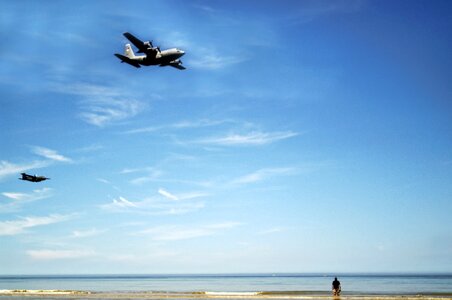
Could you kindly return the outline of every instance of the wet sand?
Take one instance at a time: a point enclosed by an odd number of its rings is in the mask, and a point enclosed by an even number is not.
[[[344,294],[339,297],[334,297],[326,293],[304,292],[289,293],[279,292],[253,293],[241,293],[223,292],[219,293],[209,292],[189,292],[185,293],[181,292],[98,292],[76,291],[54,290],[0,290],[0,300],[15,299],[15,300],[24,299],[30,300],[37,299],[131,299],[219,299],[317,299],[352,300],[369,300],[373,299],[390,300],[425,300],[429,299],[434,300],[452,300],[452,294],[408,295],[350,295]]]

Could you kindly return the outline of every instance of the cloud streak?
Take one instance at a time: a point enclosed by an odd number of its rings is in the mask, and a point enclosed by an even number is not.
[[[27,193],[7,192],[3,192],[2,195],[10,199],[14,200],[18,202],[30,202],[34,201],[51,197],[53,194],[53,189],[49,188],[44,188],[42,189],[37,189],[35,190],[31,193]]]
[[[199,197],[206,196],[206,194],[200,193],[185,194],[184,197],[193,201],[175,201],[171,199],[173,201],[168,201],[169,197],[177,198],[178,200],[182,200],[183,198],[173,195],[167,191],[167,195],[162,199],[158,197],[149,198],[139,201],[130,201],[123,197],[119,197],[118,199],[114,199],[109,203],[103,204],[99,206],[103,211],[114,213],[134,213],[139,214],[162,215],[175,215],[184,214],[200,210],[200,209],[204,208],[204,203],[200,201],[195,201],[191,200]]]
[[[162,226],[154,227],[144,230],[139,233],[141,235],[150,235],[153,240],[158,241],[172,241],[185,240],[204,237],[209,236],[213,236],[218,234],[229,229],[232,229],[241,225],[241,223],[237,222],[227,222],[223,223],[220,223],[202,226],[193,227],[181,226]]]
[[[241,185],[254,183],[262,181],[273,177],[280,176],[285,176],[293,174],[296,170],[293,168],[264,168],[266,169],[261,169],[249,174],[240,177],[231,181],[231,184],[236,185]]]
[[[247,58],[239,56],[226,56],[218,55],[214,53],[210,53],[205,55],[201,56],[194,60],[190,61],[190,65],[194,68],[210,70],[215,70],[220,69],[236,64],[241,63],[247,60]]]
[[[78,230],[73,231],[71,237],[76,238],[83,238],[97,236],[102,234],[106,232],[108,230],[100,230],[93,228],[89,230],[80,231]]]
[[[60,162],[69,163],[73,160],[60,154],[56,151],[45,147],[34,146],[31,151],[33,153],[46,159],[47,160],[39,160],[27,163],[19,164],[13,163],[6,161],[0,161],[0,179],[12,175],[16,175],[20,173],[26,172],[33,169],[38,169],[46,167],[51,165],[56,162]]]
[[[286,139],[297,136],[299,134],[291,131],[279,132],[262,132],[257,131],[246,134],[231,134],[224,136],[216,137],[212,137],[199,140],[195,143],[216,145],[223,146],[256,146],[269,144],[278,141]]]
[[[68,86],[56,86],[55,91],[66,94],[75,95],[83,98],[80,102],[81,112],[79,113],[79,117],[86,122],[97,127],[103,127],[111,124],[120,121],[133,117],[138,114],[146,108],[146,105],[141,101],[131,98],[131,96],[116,89],[105,86],[90,84],[79,84],[81,83]]]
[[[27,255],[33,259],[38,260],[51,260],[72,259],[83,258],[95,256],[96,254],[95,252],[87,250],[28,250]]]
[[[171,124],[159,126],[152,126],[140,128],[135,129],[124,132],[126,134],[146,133],[150,133],[159,131],[164,130],[176,130],[196,128],[200,128],[218,126],[230,122],[234,122],[230,120],[216,120],[202,119],[195,121],[182,121]]]
[[[188,200],[203,197],[205,197],[209,195],[208,193],[202,192],[197,191],[179,194],[174,194],[162,188],[161,187],[158,191],[159,194],[167,199],[174,201]]]
[[[29,163],[21,164],[17,164],[11,163],[7,161],[0,161],[0,179],[7,176],[20,173],[25,172],[32,169],[37,169],[46,167],[50,165],[50,162],[46,161],[36,161]]]
[[[306,2],[306,6],[300,6],[300,9],[295,9],[292,13],[288,15],[288,18],[294,21],[294,24],[310,22],[318,18],[330,15],[339,14],[346,14],[359,12],[361,10],[366,6],[367,1],[363,0],[351,0],[345,1],[339,0],[341,1],[318,1]]]
[[[282,227],[271,227],[273,228],[269,228],[269,229],[258,232],[259,235],[267,235],[274,234],[282,232],[286,230],[286,228]]]
[[[162,176],[163,172],[156,168],[152,167],[142,167],[140,168],[128,168],[124,169],[119,173],[122,174],[129,174],[142,173],[146,173],[145,176],[136,177],[136,178],[130,180],[129,182],[134,185],[140,185],[145,183],[148,182],[156,181],[158,179]]]
[[[161,188],[158,191],[159,194],[170,200],[177,201],[179,200],[179,197],[176,196],[165,190]]]
[[[113,199],[113,202],[109,204],[104,205],[100,206],[104,209],[109,210],[120,210],[132,208],[137,208],[139,207],[139,203],[134,203],[128,200],[123,197],[119,197],[118,199]]]
[[[51,160],[53,161],[62,162],[72,162],[72,160],[62,155],[57,153],[57,151],[43,147],[36,146],[32,148],[32,152],[38,155]]]
[[[41,226],[58,223],[62,222],[67,221],[73,218],[73,215],[65,215],[54,214],[44,217],[24,217],[19,220],[9,221],[4,221],[0,222],[0,236],[9,236],[16,235],[24,233],[28,229],[36,227]]]

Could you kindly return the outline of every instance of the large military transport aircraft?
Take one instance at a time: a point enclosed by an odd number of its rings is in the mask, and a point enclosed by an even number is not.
[[[185,52],[177,48],[173,48],[161,51],[159,47],[154,47],[151,41],[144,42],[134,36],[131,33],[127,32],[122,34],[133,44],[138,48],[138,53],[144,53],[144,55],[140,55],[136,56],[130,44],[126,44],[125,47],[124,55],[118,54],[113,54],[117,57],[123,62],[127,63],[137,68],[141,66],[159,65],[160,67],[167,66],[171,66],[178,69],[183,70],[186,68],[182,64],[182,62],[179,58],[185,54]]]
[[[43,176],[30,175],[25,173],[21,173],[22,176],[23,177],[18,179],[32,182],[38,182],[46,180],[47,180],[51,179]]]

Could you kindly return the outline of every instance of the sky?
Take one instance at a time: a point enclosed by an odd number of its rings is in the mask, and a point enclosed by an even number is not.
[[[452,1],[305,1],[135,1],[0,1],[0,263],[0,274],[111,274],[317,272],[452,272],[452,90],[450,82],[452,75]],[[113,53],[123,53],[126,30],[165,49],[175,47],[186,51],[181,59],[186,70],[153,66],[137,69],[118,60]],[[38,183],[18,180],[21,172],[46,176],[52,179]]]

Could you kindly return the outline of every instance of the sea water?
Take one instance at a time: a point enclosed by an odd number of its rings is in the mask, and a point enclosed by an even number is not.
[[[70,275],[0,276],[0,289],[13,290],[17,289],[38,290],[72,290],[100,292],[199,292],[203,291],[208,292],[302,292],[331,293],[331,283],[336,275],[341,282],[343,294],[452,294],[452,274],[238,274],[216,275],[209,275]]]

